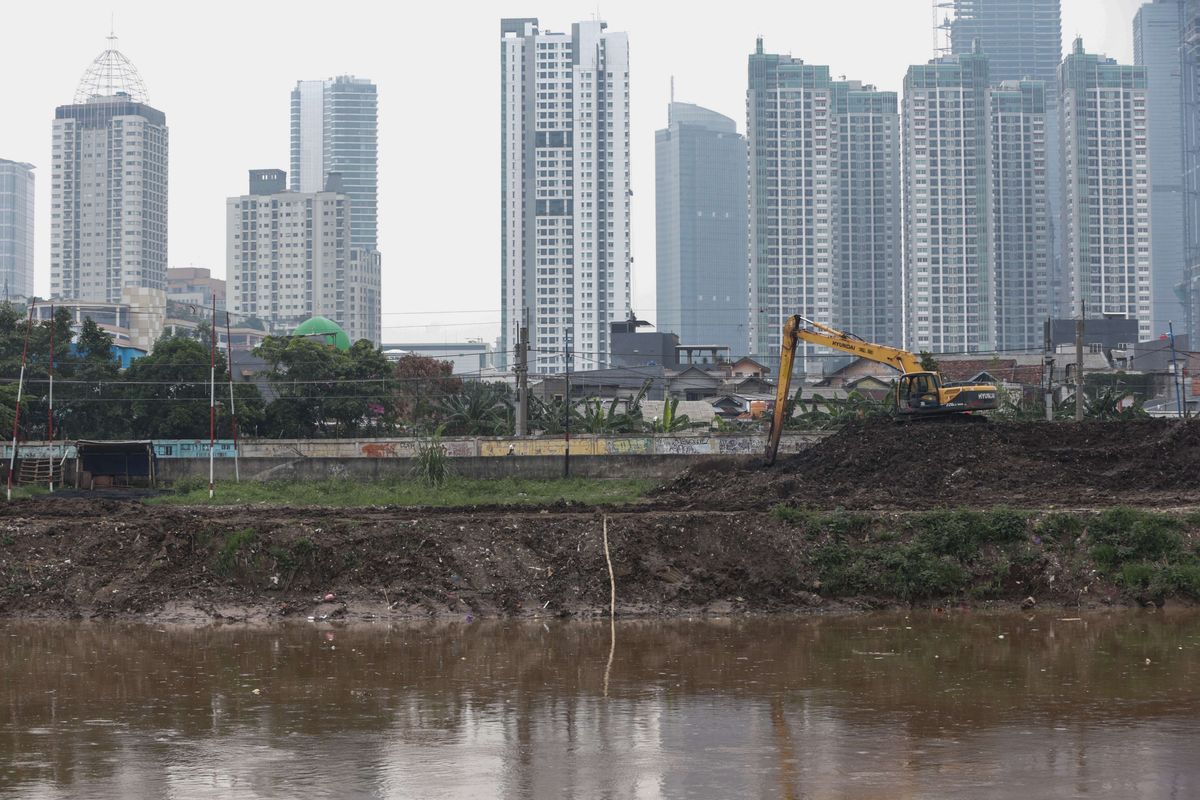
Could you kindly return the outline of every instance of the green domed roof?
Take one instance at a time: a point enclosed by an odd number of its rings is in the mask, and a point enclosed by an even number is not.
[[[351,346],[350,340],[344,330],[334,322],[322,316],[315,316],[297,326],[291,335],[295,337],[307,337],[319,342],[333,346],[342,351],[348,351]]]

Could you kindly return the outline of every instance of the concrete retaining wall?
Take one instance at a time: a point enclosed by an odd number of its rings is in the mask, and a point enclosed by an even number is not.
[[[238,465],[243,480],[313,480],[335,478],[380,478],[410,475],[417,449],[426,439],[363,439],[359,440],[248,440],[240,443]],[[580,436],[571,438],[571,475],[583,477],[617,477],[667,479],[696,462],[715,457],[757,458],[766,446],[762,434],[679,434],[648,436]],[[443,438],[455,474],[475,478],[513,477],[550,478],[562,476],[566,442],[561,438]],[[169,483],[186,477],[208,477],[209,444],[207,440],[155,440],[158,478]],[[19,458],[67,457],[69,469],[74,459],[74,445],[31,442],[19,444]],[[234,478],[234,442],[222,440],[213,449],[215,475],[219,480]],[[823,432],[785,434],[780,444],[780,453],[795,453],[830,435]]]
[[[570,446],[572,456],[687,455],[759,455],[765,449],[765,436],[761,434],[673,434],[669,435],[588,435],[572,436]],[[420,446],[429,440],[419,438],[378,439],[242,440],[236,450],[242,460],[261,458],[405,459],[414,457]],[[450,458],[562,456],[567,444],[562,437],[516,438],[455,437],[441,440]],[[155,440],[153,444],[159,460],[209,458],[209,440]],[[18,458],[75,457],[74,444],[29,441],[18,444]],[[786,433],[780,444],[780,453],[796,452],[829,435],[825,432]],[[233,440],[217,440],[212,452],[216,459],[232,459],[236,454]],[[0,450],[5,460],[11,454],[11,446],[5,444]]]

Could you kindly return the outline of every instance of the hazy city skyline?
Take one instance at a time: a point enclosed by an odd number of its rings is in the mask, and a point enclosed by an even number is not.
[[[35,284],[38,295],[49,293],[49,204],[50,124],[55,106],[69,102],[85,68],[105,46],[111,15],[121,49],[141,71],[152,103],[171,119],[170,266],[205,266],[224,276],[224,198],[241,193],[247,169],[289,163],[289,93],[297,80],[348,74],[369,78],[380,88],[380,250],[388,254],[383,277],[384,340],[450,340],[499,334],[498,273],[500,222],[494,199],[501,165],[493,124],[498,116],[496,25],[503,16],[538,16],[553,31],[599,15],[614,29],[629,32],[632,56],[631,95],[633,306],[642,318],[655,317],[654,132],[665,125],[671,75],[675,76],[676,100],[704,105],[745,125],[746,60],[759,33],[766,36],[766,47],[897,92],[908,66],[933,57],[931,6],[927,0],[865,0],[836,4],[807,2],[794,7],[751,7],[733,17],[717,4],[549,3],[470,3],[459,6],[383,9],[373,4],[344,4],[337,16],[319,14],[317,3],[218,4],[206,14],[179,20],[148,2],[117,2],[105,9],[74,2],[64,8],[16,7],[5,10],[10,26],[26,33],[0,56],[6,75],[35,75],[37,80],[9,81],[7,123],[0,128],[0,157],[33,163],[38,169]],[[1075,34],[1082,35],[1090,51],[1132,63],[1132,20],[1142,0],[1063,0],[1064,53]],[[455,32],[461,55],[454,60],[455,91],[448,97],[446,80],[419,80],[443,59],[442,37],[402,36],[407,31]],[[249,71],[238,53],[270,54]],[[464,219],[472,224],[472,235],[462,236]]]

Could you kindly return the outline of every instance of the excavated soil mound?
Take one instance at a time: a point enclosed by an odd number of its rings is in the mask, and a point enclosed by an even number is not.
[[[854,424],[795,456],[783,458],[772,467],[724,462],[710,463],[688,471],[658,491],[659,498],[677,497],[685,508],[749,509],[784,502],[796,506],[913,509],[933,507],[1014,505],[1044,508],[1120,504],[1152,506],[1176,506],[1200,503],[1200,421],[1150,419],[1123,422],[946,424],[941,422],[899,423],[887,420]]]

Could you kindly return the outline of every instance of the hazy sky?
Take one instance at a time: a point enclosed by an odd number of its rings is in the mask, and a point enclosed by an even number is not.
[[[170,266],[205,266],[224,276],[225,198],[246,191],[247,169],[271,167],[289,169],[289,94],[296,80],[348,74],[371,78],[380,88],[380,248],[383,254],[383,324],[385,341],[493,339],[499,331],[499,18],[538,16],[544,29],[569,30],[571,22],[599,15],[614,30],[628,31],[631,49],[634,306],[639,316],[654,320],[654,131],[665,124],[670,75],[676,77],[676,99],[710,107],[745,125],[746,57],[761,34],[767,50],[830,66],[833,73],[899,91],[907,65],[929,60],[933,49],[931,0],[800,0],[744,3],[652,0],[368,3],[343,0],[254,0],[187,3],[134,1],[34,3],[9,0],[0,14],[4,32],[0,58],[5,112],[0,118],[0,156],[38,166],[36,288],[48,293],[50,137],[55,106],[72,102],[78,79],[105,46],[111,14],[121,49],[140,70],[153,105],[165,112],[170,130]],[[1132,61],[1131,21],[1141,0],[1063,0],[1064,51],[1078,32],[1089,50]]]

